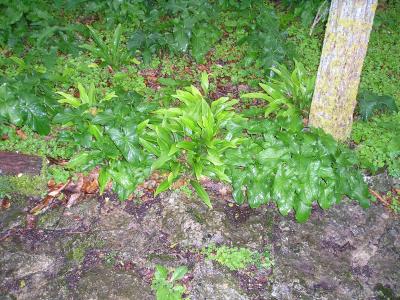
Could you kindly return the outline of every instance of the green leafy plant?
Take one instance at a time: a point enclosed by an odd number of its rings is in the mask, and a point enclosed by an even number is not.
[[[281,214],[285,215],[294,210],[297,221],[304,222],[309,218],[313,203],[317,202],[321,208],[326,209],[339,202],[344,195],[357,200],[364,207],[369,207],[369,198],[368,187],[364,182],[362,176],[355,167],[357,160],[354,154],[337,144],[333,138],[319,130],[303,131],[285,131],[275,122],[264,120],[248,124],[247,129],[252,138],[245,142],[240,147],[228,151],[227,158],[232,166],[231,173],[234,200],[239,204],[246,202],[254,208],[274,200]]]
[[[398,130],[400,122],[400,113],[389,115],[382,115],[378,117],[373,117],[369,122],[355,122],[353,125],[352,134],[352,138],[356,145],[356,152],[360,162],[361,166],[365,168],[369,171],[374,174],[386,167],[387,167],[390,175],[394,177],[400,177],[400,146]]]
[[[237,124],[242,118],[233,111],[233,106],[238,102],[225,97],[221,98],[209,104],[197,88],[192,86],[182,90],[178,90],[175,96],[182,104],[178,107],[157,110],[155,114],[156,120],[147,123],[148,129],[140,140],[143,146],[152,154],[157,157],[152,166],[152,170],[161,169],[169,172],[168,179],[161,183],[154,194],[158,194],[170,188],[174,181],[183,176],[189,179],[192,186],[207,206],[211,207],[211,203],[208,195],[198,181],[204,176],[214,178],[229,182],[229,178],[225,173],[226,167],[223,162],[226,149],[237,147],[241,140],[234,137]],[[202,84],[206,90],[208,85],[204,76]]]
[[[67,166],[70,170],[89,171],[99,165],[99,187],[101,194],[111,180],[113,189],[118,195],[121,200],[125,200],[145,178],[149,175],[152,158],[144,152],[139,142],[139,136],[147,123],[140,123],[146,118],[147,114],[154,106],[143,102],[143,98],[136,93],[119,94],[119,101],[98,101],[96,110],[90,109],[88,105],[78,103],[55,116],[54,121],[70,127],[71,131],[67,131],[63,139],[76,145],[80,152],[71,159]]]
[[[43,135],[50,133],[50,122],[45,103],[38,97],[29,90],[18,90],[18,85],[12,85],[4,84],[0,86],[0,123],[13,124],[18,126],[27,125],[35,131]]]
[[[140,51],[146,64],[150,62],[151,56],[161,50],[168,50],[171,54],[190,53],[198,62],[202,61],[205,55],[220,36],[220,30],[215,26],[216,12],[213,5],[207,0],[179,0],[172,2],[165,1],[148,4],[145,14],[145,19],[140,26],[132,35],[128,42],[128,47],[132,53]]]
[[[255,98],[264,100],[269,103],[265,111],[265,118],[273,114],[278,117],[293,118],[299,115],[307,117],[312,98],[314,87],[315,77],[309,77],[303,65],[299,62],[295,60],[295,67],[291,74],[284,65],[280,65],[276,68],[274,67],[270,69],[277,75],[277,78],[272,78],[267,84],[260,83],[261,88],[265,91],[261,92],[249,93],[242,96],[244,98]]]
[[[363,120],[367,120],[371,118],[376,111],[381,110],[386,110],[390,112],[398,112],[398,108],[395,100],[393,97],[386,95],[381,96],[374,93],[365,91],[360,93],[358,97],[358,102],[359,112]]]
[[[99,104],[104,101],[108,101],[112,99],[117,97],[114,91],[109,92],[101,98],[97,100],[95,85],[92,83],[89,88],[85,88],[81,83],[78,83],[77,86],[79,93],[79,97],[75,97],[67,93],[60,91],[56,93],[60,95],[64,98],[58,100],[59,103],[64,104],[69,104],[71,107],[76,108],[80,107],[82,105],[86,105],[90,108],[95,108]]]
[[[68,5],[64,2],[49,2],[44,0],[32,1],[26,1],[18,0],[11,2],[4,0],[0,0],[0,47],[8,47],[18,53],[23,52],[26,45],[38,47],[45,47],[54,46],[63,51],[72,51],[75,46],[76,34],[82,27],[78,24],[73,24],[59,12],[67,12],[75,11],[76,5]]]
[[[184,266],[177,267],[173,272],[169,272],[167,268],[157,264],[151,286],[154,291],[155,291],[157,300],[181,300],[186,290],[184,286],[177,283],[184,277],[188,271],[188,267]]]
[[[207,259],[216,261],[220,264],[226,267],[230,270],[233,271],[246,269],[248,267],[254,265],[261,268],[269,269],[273,264],[271,260],[269,251],[265,251],[262,254],[258,252],[251,250],[247,248],[243,248],[211,245],[202,249],[202,254],[206,256]]]
[[[85,44],[80,47],[91,52],[95,56],[101,59],[106,64],[118,70],[123,64],[125,64],[128,58],[128,54],[127,52],[121,43],[122,26],[120,23],[115,30],[112,40],[110,45],[104,42],[99,33],[94,29],[90,26],[88,26],[91,36],[95,44],[95,46],[89,44]]]

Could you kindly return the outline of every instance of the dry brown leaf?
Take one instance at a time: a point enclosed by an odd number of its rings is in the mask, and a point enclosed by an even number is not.
[[[59,195],[66,187],[69,183],[70,182],[69,180],[64,184],[59,184],[55,186],[56,188],[50,192],[49,191],[48,196],[55,197]]]
[[[2,198],[1,204],[1,208],[6,209],[8,209],[11,205],[11,203],[9,199],[8,198],[4,198],[3,200]]]
[[[48,195],[38,204],[33,208],[30,210],[30,214],[35,215],[36,215],[47,210],[51,203],[53,202],[54,198],[54,197]]]
[[[84,181],[84,178],[82,174],[79,174],[78,180],[76,182],[72,182],[72,181],[66,186],[65,191],[72,193],[77,193],[81,192]]]
[[[16,132],[17,136],[23,140],[26,140],[27,139],[27,135],[25,134],[23,130],[19,129],[17,129]]]
[[[79,199],[82,194],[80,193],[75,193],[71,195],[67,203],[66,207],[69,208],[75,204],[78,199]]]

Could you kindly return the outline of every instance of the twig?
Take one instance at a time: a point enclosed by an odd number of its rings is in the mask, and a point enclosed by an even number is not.
[[[374,196],[380,201],[387,206],[390,206],[390,204],[381,196],[375,191],[370,188],[369,187],[369,192]]]

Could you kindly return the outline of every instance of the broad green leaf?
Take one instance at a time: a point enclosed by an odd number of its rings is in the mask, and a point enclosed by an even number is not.
[[[56,92],[56,93],[64,97],[64,98],[57,101],[62,104],[66,103],[69,104],[74,107],[78,107],[82,104],[80,100],[74,97],[73,96],[63,92]]]
[[[307,221],[311,213],[312,207],[300,201],[299,201],[295,208],[295,216],[296,220],[300,223]]]
[[[167,155],[161,155],[158,159],[154,161],[151,168],[152,170],[156,170],[164,167],[164,166],[167,162],[171,160],[171,157]]]
[[[156,265],[155,270],[155,271],[154,275],[156,280],[158,280],[167,279],[168,275],[168,269],[165,267],[161,265]]]

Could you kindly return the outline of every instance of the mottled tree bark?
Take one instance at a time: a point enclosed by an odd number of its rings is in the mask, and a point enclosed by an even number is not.
[[[311,106],[309,121],[311,126],[318,127],[333,135],[337,140],[345,140],[350,136],[354,111],[362,67],[366,53],[374,16],[377,4],[377,0],[332,0],[318,72],[314,94]]]

